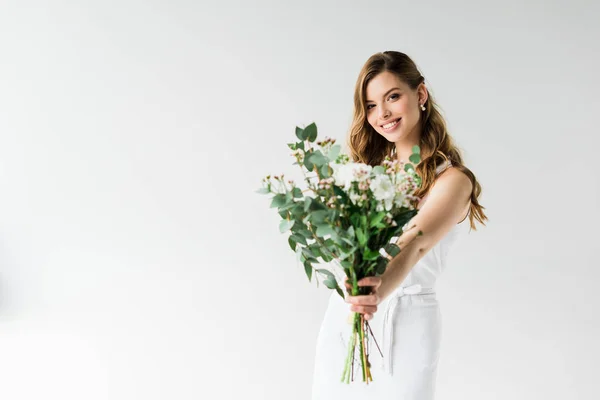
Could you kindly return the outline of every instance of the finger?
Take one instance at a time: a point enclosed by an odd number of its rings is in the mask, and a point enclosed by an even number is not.
[[[349,296],[346,300],[347,303],[358,305],[375,305],[379,304],[379,296],[377,293],[373,293],[375,294],[367,295]]]
[[[350,308],[351,311],[361,313],[371,313],[371,314],[377,311],[377,306],[368,306],[352,305]]]
[[[376,289],[377,288],[381,285],[382,279],[381,281],[381,277],[372,276],[370,277],[366,277],[360,280],[358,283],[359,286],[371,286]]]

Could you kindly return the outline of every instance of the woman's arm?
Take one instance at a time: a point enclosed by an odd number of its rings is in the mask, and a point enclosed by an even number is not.
[[[377,310],[377,306],[389,296],[404,280],[416,263],[464,217],[463,213],[470,199],[472,188],[471,182],[465,174],[455,168],[449,168],[439,175],[429,192],[427,200],[416,216],[409,223],[409,229],[405,230],[397,242],[402,250],[389,263],[385,272],[381,276],[365,277],[358,282],[358,286],[369,286],[373,288],[371,295],[346,296],[346,302],[351,304],[350,310],[356,312],[364,314],[369,321]],[[419,231],[424,233],[418,236]],[[347,281],[345,286],[349,289]]]
[[[470,200],[472,185],[468,177],[462,172],[454,168],[449,168],[437,177],[435,183],[431,188],[425,203],[418,213],[409,223],[408,229],[401,235],[397,242],[401,250],[389,263],[385,272],[381,277],[381,284],[377,291],[381,301],[388,297],[404,280],[414,265],[446,235],[454,226],[462,220],[465,208]],[[422,231],[422,235],[418,235],[418,231]]]

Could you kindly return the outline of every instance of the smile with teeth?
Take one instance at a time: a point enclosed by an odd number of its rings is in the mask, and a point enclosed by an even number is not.
[[[385,128],[383,129],[388,130],[396,126],[399,122],[401,118],[399,118],[393,122],[389,123],[385,125],[382,125],[382,128]]]

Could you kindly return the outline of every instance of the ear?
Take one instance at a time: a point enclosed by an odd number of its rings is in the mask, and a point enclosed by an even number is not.
[[[417,89],[418,98],[419,100],[419,104],[423,104],[427,102],[428,98],[428,92],[426,87],[424,83],[421,83]]]

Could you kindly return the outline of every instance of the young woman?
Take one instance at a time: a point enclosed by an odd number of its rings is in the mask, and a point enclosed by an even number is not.
[[[402,251],[389,262],[386,272],[382,276],[362,279],[358,285],[372,287],[371,295],[351,296],[345,281],[345,302],[334,292],[331,296],[318,337],[312,391],[312,400],[351,399],[373,399],[430,400],[434,398],[441,337],[441,314],[435,291],[435,282],[445,268],[447,254],[457,238],[470,229],[476,229],[475,220],[484,225],[487,218],[478,200],[482,189],[474,175],[464,164],[459,150],[448,133],[445,122],[416,65],[406,54],[394,50],[372,55],[363,67],[356,84],[354,99],[355,111],[348,142],[352,160],[374,166],[381,164],[386,155],[407,162],[415,144],[421,147],[421,162],[415,167],[422,180],[422,186],[416,194],[421,200],[416,205],[420,212],[404,227],[404,232],[396,241]],[[347,385],[341,381],[351,327],[347,321],[351,312],[363,313],[368,321],[384,358],[382,358],[371,336],[368,345],[373,381],[365,384],[356,367],[353,382]]]

